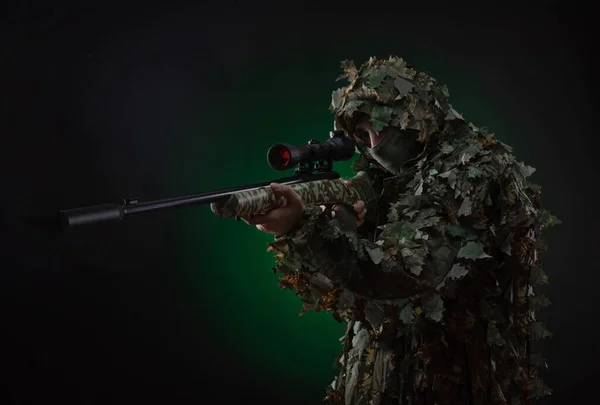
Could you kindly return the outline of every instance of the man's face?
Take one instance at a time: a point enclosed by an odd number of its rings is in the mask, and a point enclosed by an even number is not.
[[[359,120],[355,126],[353,131],[355,138],[359,144],[359,149],[364,147],[370,156],[390,172],[397,175],[402,169],[402,165],[406,162],[415,157],[422,151],[423,145],[417,141],[418,137],[418,131],[412,130],[404,130],[391,126],[386,126],[380,131],[375,130],[367,117]]]
[[[364,119],[357,124],[354,131],[355,135],[361,139],[364,143],[366,147],[371,148],[375,147],[387,133],[387,126],[382,131],[378,132],[374,130],[371,123],[368,119]]]

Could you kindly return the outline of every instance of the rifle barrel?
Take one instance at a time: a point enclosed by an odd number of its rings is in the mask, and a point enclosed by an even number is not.
[[[310,181],[323,180],[327,179],[332,180],[341,177],[337,172],[327,171],[314,173],[299,173],[295,175],[267,182],[264,182],[197,194],[145,202],[140,202],[136,199],[125,199],[123,204],[108,204],[64,210],[60,212],[62,226],[66,229],[78,226],[115,220],[121,220],[127,216],[146,212],[177,207],[209,204],[225,200],[237,192],[254,190],[259,188],[266,187],[273,182],[281,184],[296,184]]]

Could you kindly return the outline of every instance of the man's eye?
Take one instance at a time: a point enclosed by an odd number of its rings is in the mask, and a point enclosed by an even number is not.
[[[359,138],[364,140],[369,139],[369,133],[365,131],[361,130],[357,130],[359,131],[355,131],[355,135]]]
[[[355,130],[354,132],[354,136],[357,143],[362,144],[362,145],[367,147],[371,147],[371,142],[369,132],[361,130]]]

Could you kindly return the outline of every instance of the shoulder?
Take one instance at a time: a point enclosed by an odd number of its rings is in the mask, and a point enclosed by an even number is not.
[[[471,127],[460,137],[441,142],[422,162],[422,167],[413,180],[411,186],[423,182],[423,191],[437,197],[452,195],[455,200],[469,197],[473,199],[484,199],[486,192],[493,186],[501,186],[511,182],[516,182],[526,185],[526,178],[533,173],[535,169],[517,161],[510,146],[501,141],[493,134],[481,129]]]
[[[399,200],[410,200],[422,209],[427,206],[432,207],[450,223],[468,222],[476,228],[489,226],[489,218],[506,215],[507,211],[518,210],[533,214],[537,205],[539,186],[528,184],[527,177],[536,170],[516,160],[511,147],[486,131],[470,126],[460,136],[450,137],[441,143],[417,164],[417,171],[407,184],[403,194],[398,196]]]

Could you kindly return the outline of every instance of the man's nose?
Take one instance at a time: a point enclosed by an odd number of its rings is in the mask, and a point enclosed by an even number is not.
[[[382,131],[378,133],[374,130],[372,128],[369,132],[370,138],[371,148],[375,147],[381,140],[382,139],[384,135],[383,131]]]

